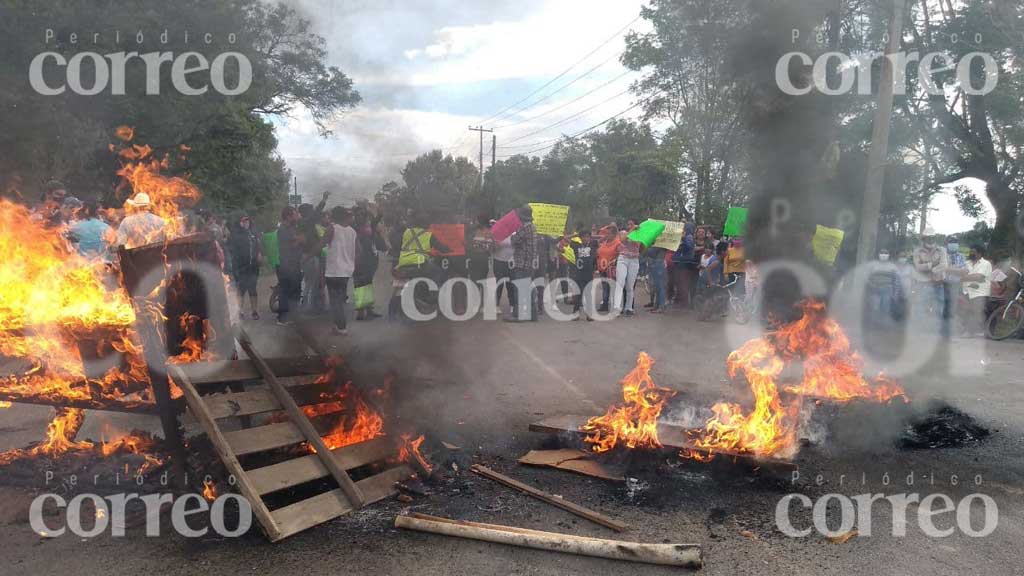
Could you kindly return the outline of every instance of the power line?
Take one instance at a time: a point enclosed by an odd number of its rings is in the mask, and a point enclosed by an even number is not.
[[[581,116],[586,113],[628,93],[631,89],[627,89],[592,106],[554,123],[537,130],[524,134],[507,142],[511,144],[529,137],[546,131],[552,128],[563,124]]]
[[[610,85],[631,73],[631,70],[626,70],[625,72],[588,92],[576,98],[557,107],[537,115],[530,118],[525,118],[516,122],[497,127],[498,130],[504,129],[525,123],[530,122],[562,109]]]
[[[498,157],[503,159],[519,155],[528,155],[549,149],[555,146],[558,141],[569,140],[573,140],[620,117],[630,111],[646,103],[660,95],[659,92],[646,100],[640,101],[626,109],[592,126],[573,134],[557,140],[555,144],[552,144],[524,152],[515,154],[503,155]]]
[[[552,84],[560,78],[564,76],[577,66],[602,48],[616,39],[625,31],[643,16],[639,15],[598,46],[552,79],[520,100],[499,111],[499,112],[481,121],[481,125],[501,117],[504,113],[513,108],[526,101]]]
[[[532,102],[528,102],[507,113],[502,115],[505,119],[509,119],[516,114],[521,113],[546,101],[586,77],[613,60],[617,59],[621,56],[622,52],[617,52],[608,58],[579,75],[560,87],[537,100]],[[512,126],[522,123],[522,121],[507,125]],[[620,77],[629,73],[631,71],[627,71]]]

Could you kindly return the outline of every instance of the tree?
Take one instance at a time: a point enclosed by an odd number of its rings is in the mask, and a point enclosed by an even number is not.
[[[749,102],[749,92],[744,84],[735,81],[730,71],[729,56],[734,38],[743,32],[751,17],[747,2],[742,0],[654,0],[640,12],[654,26],[650,33],[632,33],[627,36],[623,62],[630,69],[644,72],[645,76],[633,88],[643,98],[646,117],[669,120],[673,127],[668,136],[679,156],[678,167],[692,190],[695,217],[701,222],[720,217],[724,197],[736,198],[739,184],[742,180],[742,148],[745,142],[745,130],[740,113]]]
[[[466,215],[469,199],[478,187],[479,171],[471,161],[464,157],[456,158],[450,155],[445,156],[440,150],[434,150],[408,162],[402,172],[404,186],[393,186],[384,196],[389,204],[398,210],[399,214],[416,218],[426,218],[428,222],[442,222],[446,220],[456,220]]]

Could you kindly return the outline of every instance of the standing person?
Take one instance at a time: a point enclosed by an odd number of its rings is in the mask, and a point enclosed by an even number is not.
[[[535,299],[535,291],[531,285],[540,267],[536,229],[533,223],[532,210],[528,205],[517,210],[522,226],[512,235],[512,243],[514,251],[513,270],[514,282],[519,281],[527,291],[523,292],[516,286],[512,299],[514,319],[519,321],[528,320],[536,320],[537,310]]]
[[[684,226],[684,233],[678,248],[672,256],[675,291],[675,303],[683,308],[690,308],[692,292],[697,262],[695,250],[694,223],[686,222]]]
[[[736,291],[742,297],[744,289],[745,264],[746,260],[742,240],[738,238],[733,238],[729,243],[724,257],[723,270],[725,277],[725,283],[730,283],[735,281]]]
[[[357,232],[351,227],[352,213],[339,205],[331,211],[331,225],[327,230],[323,240],[327,250],[325,269],[325,278],[329,297],[331,314],[334,322],[333,335],[347,335],[347,324],[345,316],[345,304],[347,300],[348,283],[356,269]]]
[[[98,257],[109,263],[112,259],[108,243],[108,239],[112,228],[98,216],[98,207],[95,201],[87,201],[80,212],[81,218],[71,225],[70,232],[73,237],[79,253],[88,258]]]
[[[583,309],[583,314],[588,320],[592,320],[583,305],[588,301],[593,302],[594,296],[592,283],[596,273],[596,265],[598,246],[598,242],[592,235],[591,230],[582,227],[579,236],[579,242],[573,242],[571,246],[575,257],[575,262],[572,267],[573,277],[580,290],[580,294],[574,302],[573,312],[578,313]]]
[[[942,325],[944,310],[944,294],[946,271],[948,264],[948,256],[944,246],[939,245],[938,238],[935,233],[927,234],[921,246],[914,251],[913,260],[914,272],[913,276],[917,305],[922,306],[924,314],[931,314],[932,319]]]
[[[388,248],[386,240],[378,228],[379,219],[373,215],[365,208],[357,208],[357,214],[354,219],[356,224],[357,240],[357,249],[353,279],[355,308],[357,321],[376,319],[381,316],[374,311],[375,301],[374,297],[373,282],[379,263],[378,252],[386,252]]]
[[[166,222],[161,218],[151,212],[150,197],[145,193],[141,192],[126,200],[125,207],[126,215],[119,224],[115,242],[115,246],[123,246],[131,248],[164,241]]]
[[[613,307],[615,311],[624,311],[624,315],[628,317],[634,315],[634,307],[635,285],[638,276],[640,265],[640,253],[642,244],[628,239],[628,232],[624,230],[619,234],[620,240],[620,246],[616,266],[616,286]]]
[[[503,289],[506,294],[506,299],[509,303],[510,307],[514,309],[514,287],[511,283],[515,251],[510,236],[499,242],[493,242],[491,246],[491,256],[495,279],[497,283],[495,304],[499,315],[501,314],[501,307],[500,303]],[[496,221],[491,219],[490,225],[492,228]]]
[[[318,226],[325,218],[324,211],[330,192],[324,191],[320,202],[315,207],[311,204],[306,203],[299,206],[299,213],[300,217],[299,230],[303,238],[304,248],[302,263],[302,268],[304,284],[302,290],[302,302],[306,310],[315,313],[322,313],[325,308],[323,297],[324,289],[323,255],[321,249],[324,245],[321,232]]]
[[[666,311],[667,307],[667,291],[666,260],[667,249],[653,246],[644,253],[648,261],[648,268],[652,290],[651,298],[653,305],[651,311],[653,313],[662,313]]]
[[[247,295],[251,309],[250,316],[254,321],[260,318],[258,311],[258,296],[257,287],[259,274],[263,259],[261,239],[252,228],[251,218],[244,214],[239,217],[237,225],[231,232],[228,241],[230,259],[232,263],[232,271],[240,299],[240,315],[244,320],[244,307]]]
[[[971,246],[965,270],[961,273],[963,300],[963,304],[960,308],[960,317],[962,333],[967,336],[984,336],[984,325],[986,318],[986,306],[991,295],[991,289],[993,270],[991,262],[984,258],[984,249],[979,245]]]
[[[612,296],[612,286],[615,282],[617,263],[621,242],[617,225],[611,224],[600,230],[601,240],[598,248],[597,259],[597,268],[601,277],[606,279],[602,284],[602,303],[598,310],[602,312],[609,312]]]
[[[871,306],[869,318],[869,322],[883,328],[890,326],[895,319],[895,306],[900,289],[900,282],[899,269],[891,262],[889,250],[884,248],[879,252],[877,263],[879,262],[878,268],[872,272],[867,281],[867,290],[871,300]]]
[[[62,222],[61,208],[67,195],[66,187],[60,182],[56,180],[51,180],[46,184],[44,193],[39,204],[34,208],[32,218],[38,220],[42,220],[46,227],[52,227],[59,226]]]
[[[304,246],[302,235],[299,229],[300,215],[294,207],[288,206],[282,209],[281,221],[277,233],[279,257],[279,264],[276,271],[278,279],[279,295],[278,324],[287,325],[291,324],[290,316],[293,309],[297,310],[302,292],[302,265]]]

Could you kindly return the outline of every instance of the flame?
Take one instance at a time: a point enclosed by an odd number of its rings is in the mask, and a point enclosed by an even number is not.
[[[422,466],[427,474],[432,473],[433,468],[429,463],[420,450],[420,447],[425,440],[425,436],[421,434],[417,438],[413,439],[411,434],[401,434],[402,443],[399,449],[398,460],[401,462],[409,462],[415,458],[418,463]]]
[[[331,430],[321,436],[329,450],[370,440],[384,435],[384,422],[382,416],[368,404],[349,381],[338,392],[321,394],[322,403],[301,407],[308,418],[324,415],[335,414],[339,415]]]
[[[12,407],[12,403],[8,401],[0,401],[0,409],[4,409]]]
[[[896,383],[879,374],[872,386],[861,375],[863,363],[858,355],[850,349],[849,339],[838,323],[827,315],[824,302],[806,298],[798,304],[804,314],[800,319],[760,338],[749,341],[728,356],[727,362],[728,374],[734,378],[741,372],[749,383],[754,399],[754,409],[747,416],[739,405],[728,403],[718,403],[712,407],[713,415],[703,429],[691,432],[691,440],[695,446],[713,453],[721,451],[787,458],[794,455],[797,449],[796,427],[803,396],[811,396],[844,402],[857,398],[884,403],[895,398],[906,400],[905,393]],[[787,366],[796,362],[803,363],[803,378],[799,385],[785,386],[784,390],[797,396],[784,403],[779,394],[778,378]],[[693,452],[684,450],[683,457],[693,457]]]
[[[605,415],[589,419],[580,429],[590,433],[585,439],[592,447],[594,452],[607,452],[621,442],[630,448],[644,448],[655,449],[661,447],[657,432],[657,421],[666,402],[676,394],[674,390],[656,387],[650,375],[650,369],[654,361],[647,353],[639,352],[636,366],[621,382],[624,404],[610,407]]]
[[[208,501],[213,502],[217,497],[217,491],[215,483],[209,479],[205,479],[203,485],[203,490],[202,494],[204,498]]]

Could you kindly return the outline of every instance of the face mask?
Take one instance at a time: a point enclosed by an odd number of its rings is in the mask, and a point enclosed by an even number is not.
[[[891,256],[887,253],[882,253],[878,256],[879,260],[884,262],[889,260],[889,256]]]

